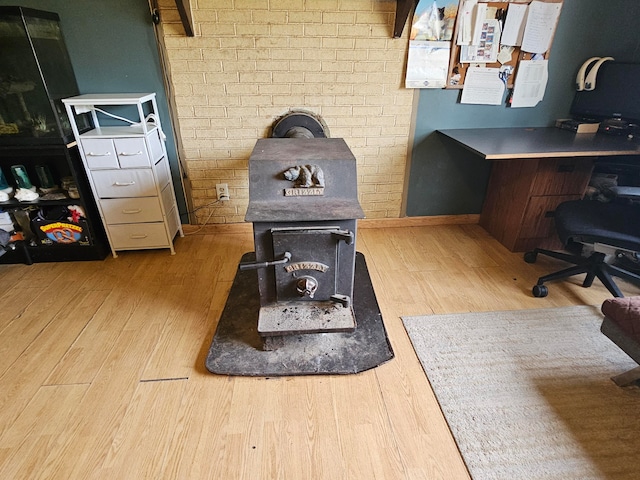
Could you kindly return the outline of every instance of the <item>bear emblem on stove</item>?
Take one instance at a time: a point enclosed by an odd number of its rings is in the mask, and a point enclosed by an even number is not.
[[[291,167],[284,172],[284,178],[287,180],[296,182],[295,186],[300,187],[309,188],[314,186],[321,187],[325,186],[324,174],[321,168],[317,165],[299,165],[297,166]]]

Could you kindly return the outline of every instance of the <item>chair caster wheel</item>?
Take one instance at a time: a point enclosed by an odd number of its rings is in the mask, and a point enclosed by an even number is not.
[[[537,253],[532,251],[530,252],[526,252],[524,255],[524,261],[527,263],[535,263],[537,259]]]
[[[548,294],[548,289],[546,286],[542,285],[535,285],[532,290],[533,296],[539,298],[546,297]]]

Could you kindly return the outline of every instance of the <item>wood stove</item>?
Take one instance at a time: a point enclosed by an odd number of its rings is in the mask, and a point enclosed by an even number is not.
[[[356,161],[344,140],[318,135],[307,115],[301,120],[297,111],[278,122],[281,137],[258,140],[249,160],[249,204],[245,220],[253,223],[255,251],[243,254],[206,359],[206,369],[215,374],[262,376],[333,374],[353,374],[375,367],[393,358],[393,351],[386,332],[364,256],[356,250],[357,219],[365,217],[357,199]]]
[[[253,223],[255,250],[255,262],[239,264],[240,270],[257,270],[260,311],[258,318],[258,332],[265,342],[265,349],[271,348],[284,336],[311,333],[352,332],[356,327],[353,303],[357,219],[363,218],[364,214],[357,198],[356,159],[342,138],[269,138],[258,140],[249,160],[249,204],[245,220]]]

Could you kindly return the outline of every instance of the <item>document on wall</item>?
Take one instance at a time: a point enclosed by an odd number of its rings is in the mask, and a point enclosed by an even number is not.
[[[475,13],[478,1],[479,0],[464,0],[458,16],[459,25],[457,43],[459,45],[467,45],[472,42],[473,32],[476,15]]]
[[[405,84],[406,88],[445,88],[447,80],[451,42],[458,4],[457,0],[426,0],[418,3],[415,10],[411,27]]]
[[[552,39],[559,17],[562,5],[561,3],[550,3],[538,1],[532,1],[529,7],[522,43],[522,50],[528,52],[542,54],[546,52],[550,47]]]
[[[522,60],[519,65],[511,100],[510,108],[530,107],[534,107],[543,99],[545,92],[548,79],[548,60],[530,60],[528,61]]]
[[[446,84],[450,52],[450,42],[424,41],[412,43],[409,48],[407,68],[405,84],[405,88],[444,88]]]
[[[488,5],[485,3],[478,3],[475,7],[475,12],[473,18],[472,36],[471,43],[473,45],[479,45],[480,40],[480,36],[482,32],[483,26],[483,21],[487,19],[487,15]]]
[[[502,103],[505,90],[505,84],[500,78],[500,73],[499,68],[470,67],[467,71],[460,102],[466,104],[499,105]]]
[[[481,26],[478,30],[478,43],[471,45],[462,45],[460,51],[460,62],[465,63],[492,63],[496,62],[500,49],[500,25],[498,20],[492,19],[486,19],[481,22]]]
[[[511,3],[508,7],[508,12],[502,34],[501,44],[509,46],[519,46],[522,44],[528,9],[528,5]]]

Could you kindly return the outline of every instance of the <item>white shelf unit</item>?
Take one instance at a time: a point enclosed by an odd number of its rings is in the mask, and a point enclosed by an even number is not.
[[[173,240],[177,234],[184,236],[180,219],[155,97],[155,93],[137,94],[86,94],[63,99],[98,209],[107,234],[113,256],[117,257],[117,251],[168,248],[175,255]],[[94,129],[79,133],[76,118],[83,114],[91,116]],[[137,113],[137,118],[122,117],[108,110],[125,106],[128,116],[134,109]],[[109,125],[100,125],[100,118],[109,119]]]

